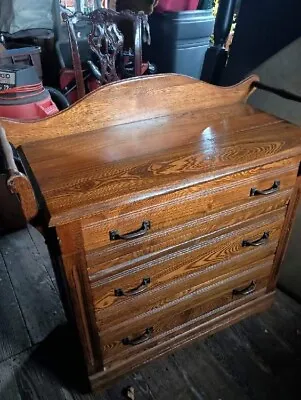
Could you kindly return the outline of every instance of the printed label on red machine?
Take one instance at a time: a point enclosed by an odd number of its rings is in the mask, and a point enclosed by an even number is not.
[[[6,90],[10,88],[15,87],[16,83],[16,74],[15,72],[11,72],[0,70],[0,90]]]

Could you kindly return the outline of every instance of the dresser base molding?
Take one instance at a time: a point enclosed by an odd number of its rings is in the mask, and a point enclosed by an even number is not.
[[[101,390],[111,385],[116,380],[126,373],[131,372],[142,365],[167,354],[182,346],[188,345],[193,341],[197,339],[202,339],[228,327],[252,315],[266,311],[273,303],[275,292],[271,292],[239,306],[234,309],[225,312],[216,310],[217,315],[213,318],[201,325],[194,327],[187,331],[159,345],[154,348],[140,353],[128,360],[124,360],[114,364],[109,368],[105,368],[102,372],[89,376],[89,379],[92,390]]]

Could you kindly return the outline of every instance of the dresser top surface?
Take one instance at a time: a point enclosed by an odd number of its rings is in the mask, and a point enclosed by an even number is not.
[[[88,215],[109,205],[136,201],[174,191],[244,169],[296,155],[301,153],[301,129],[258,111],[245,104],[237,104],[232,106],[208,111],[187,113],[95,130],[75,135],[25,144],[22,149],[45,199],[53,222],[57,223],[67,219],[69,214]]]
[[[246,101],[258,79],[255,75],[237,85],[226,88],[214,86],[183,75],[167,74],[130,79],[109,84],[91,93],[71,107],[49,118],[32,122],[19,122],[2,119],[0,125],[6,133],[7,140],[19,148],[20,154],[41,206],[47,208],[51,225],[61,224],[98,214],[104,218],[108,215],[117,215],[121,208],[131,204],[132,209],[138,207],[138,202],[148,203],[148,198],[160,202],[160,195],[176,196],[173,192],[227,175],[301,154],[301,129],[275,117],[254,109]],[[33,213],[37,205],[31,200]]]

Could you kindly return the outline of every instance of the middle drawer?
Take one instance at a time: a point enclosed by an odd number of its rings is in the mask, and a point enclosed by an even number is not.
[[[252,262],[260,260],[275,253],[286,213],[286,207],[252,219],[230,228],[215,232],[209,237],[202,237],[186,243],[186,247],[145,263],[139,264],[129,270],[123,270],[115,275],[103,277],[98,281],[91,284],[95,310],[97,319],[105,326],[111,325],[113,320],[119,323],[134,315],[159,307],[170,301],[181,298],[199,287],[214,279],[221,279],[222,275],[235,273],[245,261]]]
[[[138,265],[144,264],[177,250],[196,239],[203,237],[209,238],[218,234],[223,230],[229,227],[234,230],[243,220],[246,221],[273,211],[281,209],[288,204],[291,194],[291,189],[276,194],[255,198],[247,204],[245,203],[231,207],[226,210],[194,219],[181,225],[180,224],[151,235],[119,244],[112,247],[99,248],[95,251],[87,252],[86,256],[87,258],[88,272],[91,284],[107,278],[105,277],[128,271]]]

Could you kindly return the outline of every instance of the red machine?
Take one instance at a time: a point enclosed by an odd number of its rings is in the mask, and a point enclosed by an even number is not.
[[[37,74],[35,67],[21,64],[8,64],[0,66],[0,117],[5,117],[15,119],[41,119],[56,113],[59,111],[54,102],[53,102],[49,93],[43,86],[41,81]]]

